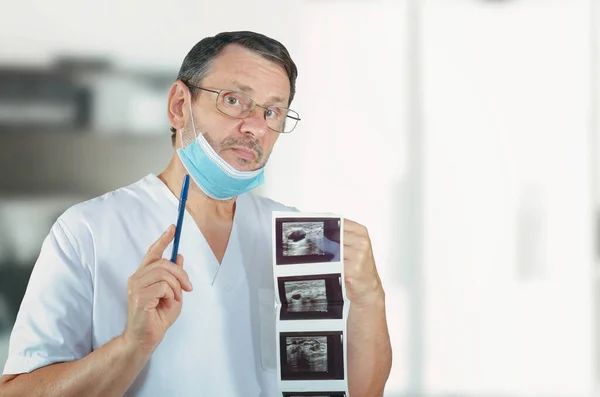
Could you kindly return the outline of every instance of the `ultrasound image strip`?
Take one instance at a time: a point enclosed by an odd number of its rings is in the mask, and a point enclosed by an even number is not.
[[[274,213],[273,222],[273,254],[274,278],[279,309],[277,320],[279,353],[278,364],[281,397],[348,397],[348,391],[345,379],[345,322],[339,321],[344,319],[346,300],[344,293],[344,280],[342,234],[343,217],[333,215],[323,215]],[[294,267],[278,265],[299,265],[313,264],[317,266],[300,266]],[[290,391],[300,389],[304,391]]]
[[[287,265],[313,263],[335,262],[340,261],[341,243],[341,217],[323,217],[301,218],[277,218],[275,222],[275,259],[276,265]]]
[[[332,380],[336,379],[343,380],[344,374],[343,331],[327,331],[325,332],[280,332],[280,363],[282,380]]]
[[[342,294],[341,273],[331,274],[300,276],[278,277],[278,283],[279,295],[281,303],[280,314],[280,320],[336,319],[342,319],[344,302]]]

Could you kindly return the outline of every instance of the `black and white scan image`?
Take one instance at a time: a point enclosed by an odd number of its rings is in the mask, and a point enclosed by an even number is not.
[[[275,248],[276,264],[281,265],[334,262],[342,261],[341,218],[311,217],[289,218],[277,218],[275,224]]]
[[[343,331],[315,331],[313,332],[282,332],[279,339],[281,371],[281,380],[344,379]]]
[[[283,238],[283,255],[288,257],[293,256],[320,255],[325,255],[324,238],[324,222],[320,221],[314,222],[285,222],[282,224]]]
[[[328,305],[326,293],[326,284],[324,279],[319,279],[315,280],[310,280],[288,281],[284,282],[287,305],[287,312],[327,312]]]
[[[288,368],[292,372],[327,372],[328,368],[327,353],[328,352],[327,345],[328,341],[326,336],[308,336],[304,337],[286,337],[286,352]]]
[[[326,274],[297,276],[278,277],[278,281],[279,297],[281,302],[280,317],[281,320],[342,319],[344,305],[342,289],[341,273]]]

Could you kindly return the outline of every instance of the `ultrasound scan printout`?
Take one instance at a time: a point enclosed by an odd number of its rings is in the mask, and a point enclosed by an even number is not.
[[[347,298],[344,284],[343,253],[343,218],[335,215],[292,212],[274,212],[273,217],[273,268],[276,303],[277,357],[279,387],[283,397],[311,396],[316,397],[349,397],[347,382],[347,357],[346,326],[350,302]]]

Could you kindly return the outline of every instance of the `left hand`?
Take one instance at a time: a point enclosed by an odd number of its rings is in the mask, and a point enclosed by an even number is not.
[[[344,267],[346,290],[347,296],[353,304],[368,304],[383,296],[383,290],[379,276],[376,267],[369,235],[366,227],[351,220],[344,219],[344,233],[343,237],[344,245]]]

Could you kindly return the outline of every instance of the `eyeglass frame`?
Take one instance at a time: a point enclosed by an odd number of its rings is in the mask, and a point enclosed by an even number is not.
[[[257,103],[255,99],[246,94],[242,92],[230,89],[224,88],[219,90],[215,90],[209,89],[191,84],[192,83],[185,83],[188,87],[192,87],[201,90],[217,94],[216,103],[215,103],[217,110],[228,117],[232,117],[236,119],[241,120],[251,116],[257,106],[266,110],[270,110],[268,106],[266,107]],[[253,104],[254,104],[248,115],[242,118],[235,117],[228,114],[219,109],[218,104],[218,99],[222,91],[228,91],[241,93],[251,99]],[[274,129],[267,125],[268,128],[273,131],[284,134],[288,134],[292,132],[296,127],[301,118],[288,115],[285,116],[297,121],[292,129],[288,132],[282,131],[278,131]],[[299,114],[292,109],[287,108],[280,106],[276,106],[276,107]],[[263,111],[263,116],[266,122],[266,115]]]

